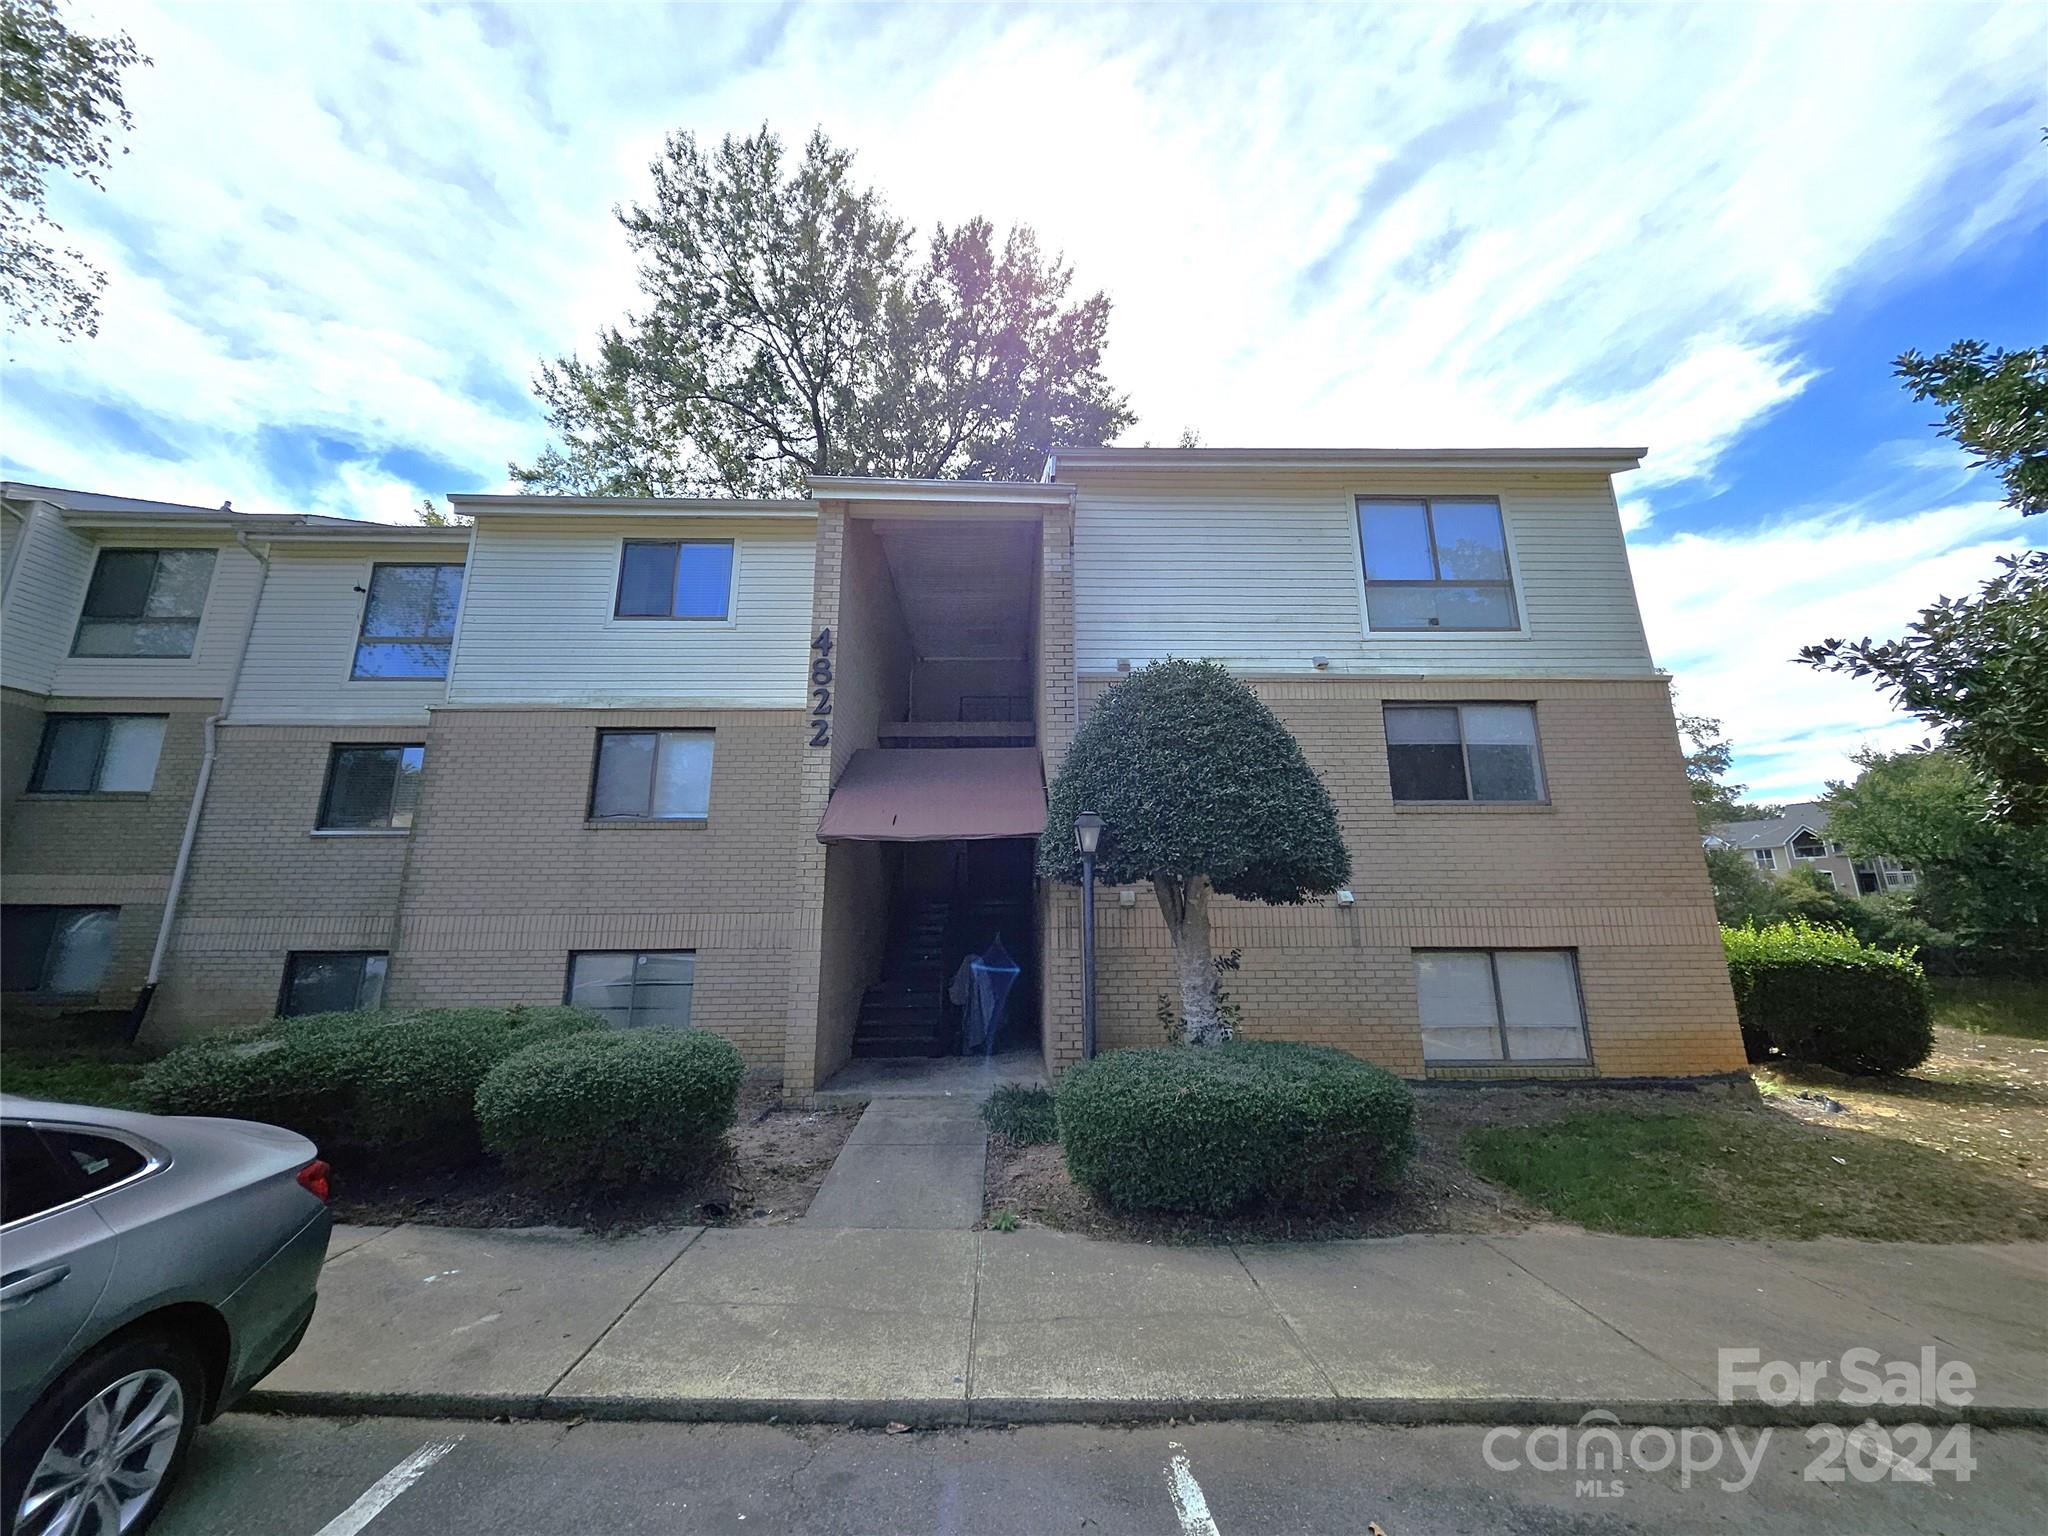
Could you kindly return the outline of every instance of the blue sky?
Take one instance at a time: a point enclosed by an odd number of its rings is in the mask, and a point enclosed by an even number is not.
[[[404,520],[423,495],[496,486],[546,438],[527,384],[537,358],[580,347],[633,301],[631,262],[608,210],[642,194],[663,133],[826,128],[910,220],[1026,222],[1116,303],[1107,366],[1141,416],[1128,442],[1170,442],[1191,425],[1212,445],[1648,444],[1652,456],[1621,488],[1646,624],[1687,710],[1721,716],[1738,747],[1737,774],[1772,799],[1816,791],[1861,746],[1919,739],[1866,685],[1794,666],[1798,645],[1830,633],[1895,634],[1928,599],[1980,581],[1999,552],[2039,542],[1890,379],[1890,358],[1967,335],[2024,346],[2048,333],[2048,14],[2038,6],[1165,7],[257,7],[130,4],[76,7],[87,28],[126,27],[155,62],[129,89],[138,125],[103,194],[58,188],[51,209],[112,278],[100,337],[66,346],[38,333],[7,338],[0,462],[8,476],[167,499]]]

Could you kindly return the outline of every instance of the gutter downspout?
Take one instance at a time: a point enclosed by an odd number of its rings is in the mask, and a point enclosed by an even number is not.
[[[125,1038],[132,1044],[139,1035],[161,977],[216,758],[219,725],[231,709],[269,573],[270,555],[257,553],[250,543],[247,529],[236,531],[235,543],[261,567],[259,582],[235,659],[224,690],[220,709],[205,720],[203,754],[146,977],[126,1021]]]

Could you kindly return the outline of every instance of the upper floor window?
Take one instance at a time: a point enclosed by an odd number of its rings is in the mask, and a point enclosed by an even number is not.
[[[1821,858],[1829,851],[1823,841],[1808,832],[1800,832],[1791,842],[1791,853],[1794,858],[1804,860]]]
[[[424,758],[424,745],[368,745],[364,746],[337,746],[332,749],[317,825],[323,831],[385,831],[409,829],[413,822]]]
[[[31,793],[147,793],[153,786],[167,720],[161,716],[123,716],[59,714],[46,717],[40,746],[29,785]]]
[[[1534,706],[1525,704],[1402,705],[1386,705],[1385,716],[1392,797],[1398,801],[1540,802],[1544,797]]]
[[[597,820],[688,820],[708,818],[714,732],[706,730],[679,731],[600,731],[590,813]]]
[[[1357,503],[1369,626],[1373,630],[1504,630],[1518,627],[1500,504],[1492,500],[1437,498],[1403,499],[1360,497]]]
[[[192,656],[215,561],[213,549],[106,549],[99,552],[72,647],[72,656],[106,658],[183,658]]]
[[[1760,848],[1752,850],[1753,859],[1760,868],[1774,869],[1776,865],[1775,850],[1768,848]]]
[[[615,613],[617,617],[723,620],[729,617],[734,556],[732,541],[656,541],[628,540],[624,542]]]
[[[445,679],[463,586],[463,566],[444,564],[377,564],[373,568],[351,675],[357,679]]]

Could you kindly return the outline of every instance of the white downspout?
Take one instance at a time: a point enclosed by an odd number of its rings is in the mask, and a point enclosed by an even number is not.
[[[223,695],[220,709],[205,720],[202,758],[147,973],[128,1020],[127,1035],[131,1041],[137,1037],[162,974],[216,758],[218,728],[224,717],[230,713],[269,572],[269,554],[260,554],[250,545],[247,529],[236,531],[235,543],[261,566],[259,583]]]

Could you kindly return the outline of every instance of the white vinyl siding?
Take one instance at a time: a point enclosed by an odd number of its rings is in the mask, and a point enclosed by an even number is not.
[[[1244,671],[1310,672],[1315,655],[1329,658],[1333,671],[1483,675],[1642,676],[1652,672],[1609,478],[1590,473],[1277,470],[1258,472],[1082,471],[1063,476],[1077,485],[1074,570],[1077,668],[1096,675],[1165,655],[1213,657]],[[1504,517],[1519,628],[1470,634],[1367,631],[1356,506],[1361,496],[1495,497]]]
[[[52,637],[59,649],[67,652],[77,631],[93,560],[98,549],[139,548],[211,548],[216,554],[193,654],[189,657],[148,658],[59,656],[51,673],[50,692],[68,697],[89,698],[135,697],[222,698],[235,668],[262,574],[261,563],[228,540],[138,532],[132,536],[101,534],[63,600],[58,632]],[[73,538],[73,529],[47,529],[37,535],[38,543],[51,531]],[[17,575],[16,587],[30,574],[26,568]]]
[[[486,512],[477,525],[447,697],[457,704],[554,703],[581,705],[690,704],[707,706],[800,707],[806,702],[815,532],[813,523],[694,518],[492,518]],[[627,539],[732,540],[735,546],[732,607],[727,620],[666,621],[615,617],[622,546]]]
[[[280,543],[271,548],[271,566],[230,716],[232,723],[355,722],[426,723],[428,707],[446,698],[445,679],[358,679],[351,676],[372,568],[375,564],[462,562],[463,544],[422,542],[341,548]]]
[[[7,582],[4,622],[0,622],[0,684],[30,692],[49,693],[56,667],[69,649],[95,553],[91,539],[65,526],[54,511],[38,503],[19,534],[14,558],[18,564]]]

